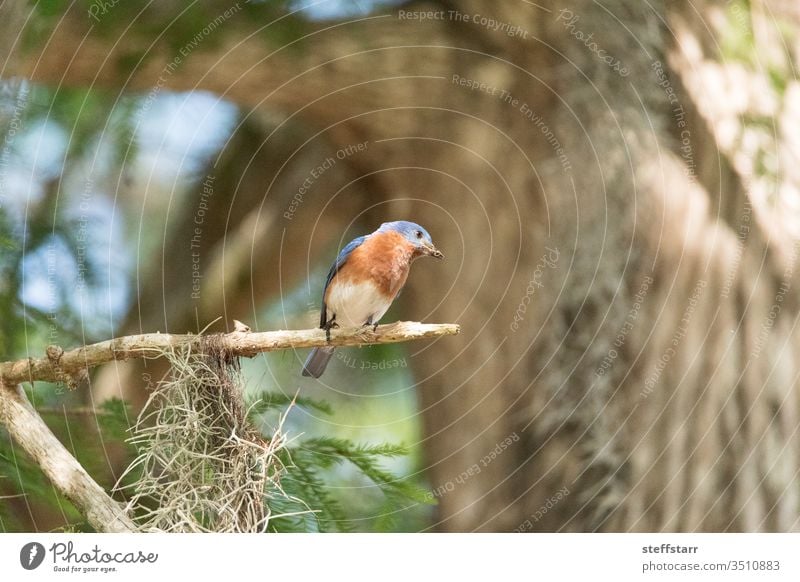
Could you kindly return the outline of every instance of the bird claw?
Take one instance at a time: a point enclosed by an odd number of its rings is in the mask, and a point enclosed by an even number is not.
[[[335,319],[330,320],[332,321],[327,322],[325,326],[322,328],[325,330],[326,336],[326,340],[329,344],[331,340],[331,329],[334,328],[338,328],[339,326],[335,321]]]

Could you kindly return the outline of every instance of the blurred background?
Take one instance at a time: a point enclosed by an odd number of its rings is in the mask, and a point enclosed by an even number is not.
[[[291,438],[341,438],[354,443],[403,445],[405,454],[387,455],[380,466],[427,495],[394,496],[352,462],[322,470],[318,486],[334,499],[349,530],[367,531],[788,531],[800,528],[800,332],[796,329],[800,214],[800,10],[795,2],[776,0],[676,2],[501,2],[285,1],[121,2],[5,1],[0,10],[0,362],[41,355],[48,344],[72,347],[132,333],[231,331],[236,318],[256,331],[315,328],[326,271],[343,244],[389,220],[409,219],[426,226],[447,260],[416,262],[404,293],[383,319],[460,323],[463,334],[432,341],[339,350],[321,382],[299,376],[306,350],[269,353],[242,363],[248,399],[269,393],[326,403],[292,408],[283,429]],[[41,383],[25,388],[50,427],[106,489],[111,487],[134,456],[125,433],[167,368],[156,361],[106,364],[77,390]],[[0,532],[89,528],[0,428]],[[299,529],[340,529],[310,522]]]

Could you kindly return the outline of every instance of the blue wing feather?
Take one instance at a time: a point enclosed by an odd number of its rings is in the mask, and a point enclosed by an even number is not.
[[[340,252],[330,270],[328,274],[323,288],[320,321],[320,328],[325,328],[327,321],[327,306],[325,301],[325,297],[328,287],[338,270],[345,264],[351,253],[365,241],[368,235],[364,235],[356,238],[346,245]]]

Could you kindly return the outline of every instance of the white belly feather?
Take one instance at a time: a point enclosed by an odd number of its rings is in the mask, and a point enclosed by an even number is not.
[[[331,285],[327,302],[327,320],[336,315],[335,322],[341,327],[359,327],[365,324],[372,316],[372,323],[377,323],[391,305],[379,291],[376,285],[369,281],[356,284],[339,280],[335,280]]]

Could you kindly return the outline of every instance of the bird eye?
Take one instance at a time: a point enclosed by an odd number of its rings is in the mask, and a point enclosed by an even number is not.
[[[417,230],[415,233],[416,238],[420,239],[423,238],[423,235],[421,231]]]

